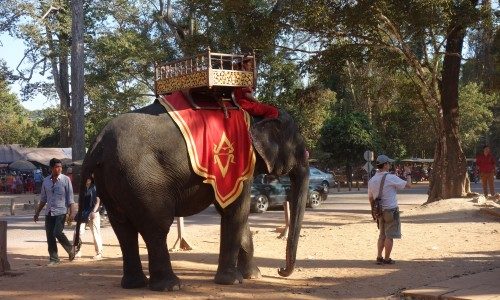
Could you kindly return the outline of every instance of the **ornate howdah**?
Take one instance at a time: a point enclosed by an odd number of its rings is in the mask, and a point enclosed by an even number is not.
[[[156,95],[169,94],[176,91],[195,88],[206,87],[210,88],[215,87],[254,87],[256,82],[255,55],[243,55],[216,53],[210,52],[209,49],[206,53],[167,63],[159,64],[155,64],[155,87]],[[243,66],[243,61],[250,61],[246,69]]]

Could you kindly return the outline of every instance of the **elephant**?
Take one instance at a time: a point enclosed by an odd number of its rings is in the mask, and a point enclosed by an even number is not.
[[[188,151],[181,132],[157,98],[153,103],[137,110],[123,114],[111,120],[96,137],[86,154],[81,169],[81,191],[85,191],[83,184],[86,178],[93,175],[98,193],[108,213],[108,218],[120,244],[123,262],[123,274],[120,285],[124,288],[139,288],[148,286],[153,291],[175,290],[180,289],[180,280],[173,272],[166,241],[166,237],[175,218],[195,215],[213,203],[221,217],[220,248],[217,270],[214,279],[215,283],[226,285],[242,283],[244,279],[256,279],[262,275],[254,260],[254,247],[248,221],[250,209],[250,194],[253,177],[244,181],[242,192],[234,202],[223,208],[215,200],[214,191],[211,186],[203,182],[203,178],[195,174],[189,162]],[[298,127],[289,114],[281,110],[278,118],[261,120],[250,125],[250,133],[256,157],[254,174],[266,173],[280,176],[288,173],[291,179],[290,228],[286,246],[286,265],[277,272],[282,276],[289,276],[293,272],[301,227],[307,200],[309,181],[308,155],[304,139],[299,132]],[[149,264],[149,279],[145,275],[141,263],[138,244],[138,233],[142,236],[147,248]]]

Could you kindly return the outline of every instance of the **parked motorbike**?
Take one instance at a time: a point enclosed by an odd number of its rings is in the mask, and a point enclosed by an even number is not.
[[[469,176],[470,182],[477,183],[479,182],[479,177],[477,173],[473,168],[469,168],[468,170],[468,174]]]

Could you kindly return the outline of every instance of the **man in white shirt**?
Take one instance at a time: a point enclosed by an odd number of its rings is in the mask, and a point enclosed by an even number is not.
[[[371,206],[377,197],[381,199],[381,203],[383,211],[383,215],[378,219],[380,231],[377,247],[377,264],[392,264],[396,262],[390,258],[393,245],[393,238],[401,239],[401,226],[397,198],[397,190],[411,187],[411,178],[408,174],[406,182],[395,175],[388,172],[391,166],[394,161],[385,155],[379,155],[377,158],[377,173],[368,181],[368,195]],[[382,181],[383,181],[382,195],[379,195]],[[382,258],[382,253],[385,248],[385,254]]]

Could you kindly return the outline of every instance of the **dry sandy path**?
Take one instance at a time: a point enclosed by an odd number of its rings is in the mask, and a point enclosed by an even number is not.
[[[297,257],[296,271],[288,278],[282,278],[277,273],[277,268],[284,265],[285,240],[277,239],[278,233],[274,230],[283,223],[283,212],[273,211],[258,215],[251,215],[251,228],[254,233],[255,255],[263,276],[260,280],[247,280],[242,284],[231,286],[222,286],[212,283],[217,265],[219,245],[219,218],[214,209],[210,208],[201,214],[186,219],[186,231],[189,242],[195,247],[191,252],[171,252],[174,270],[183,282],[181,291],[164,293],[152,292],[147,289],[125,290],[120,288],[121,268],[121,252],[110,225],[103,227],[105,246],[105,260],[92,261],[93,249],[89,232],[84,237],[83,258],[70,263],[66,260],[59,266],[47,268],[47,251],[43,222],[33,223],[31,211],[19,211],[17,216],[7,216],[5,211],[0,212],[0,219],[9,221],[8,238],[8,257],[13,269],[23,275],[0,277],[0,298],[5,299],[159,299],[167,296],[176,299],[285,299],[378,298],[399,294],[404,289],[414,288],[455,277],[500,267],[500,220],[480,213],[478,206],[469,199],[452,199],[425,206],[405,204],[402,214],[403,239],[396,241],[392,257],[398,262],[390,266],[379,266],[374,263],[377,229],[368,213],[368,209],[346,210],[332,209],[327,205],[322,209],[306,212]],[[147,251],[141,239],[141,251],[144,269],[147,275]],[[170,247],[175,240],[175,227],[167,240]],[[67,235],[72,237],[72,230],[67,228]]]

